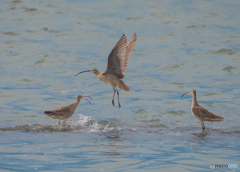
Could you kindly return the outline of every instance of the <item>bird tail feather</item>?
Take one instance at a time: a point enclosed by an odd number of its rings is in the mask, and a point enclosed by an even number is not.
[[[53,112],[51,111],[44,111],[44,114],[48,115],[46,114],[51,114]]]
[[[118,82],[118,84],[117,84],[119,88],[125,91],[130,91],[130,89],[123,81],[119,79]]]
[[[224,118],[220,117],[221,118],[208,118],[204,120],[206,121],[212,122],[217,121],[223,121]]]

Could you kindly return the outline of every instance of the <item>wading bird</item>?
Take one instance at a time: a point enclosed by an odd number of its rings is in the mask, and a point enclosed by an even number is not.
[[[51,111],[46,111],[43,113],[50,117],[54,119],[59,119],[58,125],[59,123],[60,125],[60,121],[63,120],[64,120],[64,125],[65,123],[74,113],[81,100],[81,99],[85,99],[86,100],[91,104],[91,102],[87,99],[82,97],[89,97],[91,100],[92,98],[88,96],[85,96],[77,95],[76,100],[76,102],[71,104],[67,106],[63,106]]]
[[[204,108],[200,106],[197,102],[196,94],[196,90],[192,90],[191,92],[187,92],[182,95],[181,97],[183,97],[185,94],[190,93],[191,93],[193,97],[192,100],[192,104],[191,109],[193,116],[199,120],[202,126],[202,131],[206,130],[205,129],[204,121],[214,122],[215,121],[223,121],[224,118],[216,115],[210,112]]]
[[[75,77],[79,74],[85,72],[91,72],[95,74],[99,79],[108,84],[112,87],[114,91],[112,101],[113,107],[114,105],[114,97],[116,92],[117,92],[118,98],[118,104],[119,108],[121,107],[119,99],[119,94],[118,90],[116,86],[125,91],[130,91],[130,88],[121,80],[125,77],[124,74],[127,68],[128,64],[129,57],[134,48],[137,37],[136,32],[127,46],[127,40],[125,34],[122,35],[122,36],[116,44],[109,55],[108,59],[108,63],[106,71],[102,72],[100,72],[96,69],[82,71],[76,74]]]

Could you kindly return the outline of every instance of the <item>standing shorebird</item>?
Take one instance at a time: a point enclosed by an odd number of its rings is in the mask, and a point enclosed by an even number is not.
[[[193,97],[192,100],[192,104],[191,109],[193,116],[199,120],[202,126],[202,131],[206,130],[205,129],[204,121],[208,121],[212,122],[217,121],[223,121],[224,118],[216,115],[210,112],[204,108],[200,106],[197,102],[196,94],[196,90],[192,90],[191,92],[187,92],[182,95],[181,97],[183,97],[185,94],[190,93],[191,93]]]
[[[59,119],[58,125],[59,123],[60,125],[60,121],[63,120],[64,120],[64,125],[65,123],[74,113],[81,100],[81,99],[85,99],[86,100],[91,104],[91,102],[87,99],[82,97],[89,97],[91,100],[92,98],[88,96],[85,96],[77,95],[76,100],[76,102],[71,104],[67,106],[63,106],[51,111],[46,111],[43,113],[50,117],[55,119]]]
[[[96,69],[82,71],[75,75],[75,77],[79,74],[85,72],[91,72],[95,74],[99,79],[108,84],[113,88],[114,92],[112,100],[113,107],[114,105],[114,97],[116,92],[117,92],[118,98],[118,104],[119,108],[121,107],[119,99],[119,94],[118,90],[116,86],[125,91],[130,91],[130,88],[121,80],[125,77],[124,74],[127,68],[128,64],[129,57],[134,48],[137,37],[136,32],[127,46],[127,40],[125,34],[122,35],[122,36],[116,44],[109,55],[108,59],[108,63],[106,71],[102,72],[100,72]]]

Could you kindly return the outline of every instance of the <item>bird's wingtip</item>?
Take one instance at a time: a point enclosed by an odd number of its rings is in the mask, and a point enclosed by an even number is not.
[[[134,38],[136,42],[137,39],[137,36],[136,31],[133,36],[133,40]]]

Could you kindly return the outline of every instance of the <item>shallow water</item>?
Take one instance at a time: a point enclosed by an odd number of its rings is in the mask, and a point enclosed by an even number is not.
[[[0,97],[0,167],[1,171],[138,171],[142,170],[151,171],[210,171],[210,163],[221,164],[239,164],[239,150],[240,134],[239,119],[240,87],[239,83],[240,73],[239,63],[240,51],[240,16],[239,12],[240,2],[236,0],[227,2],[222,0],[204,1],[166,1],[162,2],[148,1],[69,1],[31,1],[13,0],[0,2],[0,70],[1,74]],[[106,68],[108,55],[115,44],[124,32],[129,41],[135,31],[139,37],[129,60],[129,64],[123,80],[130,88],[131,92],[120,91],[121,110],[111,104],[113,91],[110,86],[102,82],[91,73],[86,73],[73,77],[80,71],[96,68],[103,72]],[[191,94],[181,97],[181,94],[196,89],[199,104],[216,114],[225,118],[223,122],[205,123],[206,129],[205,133],[201,133],[201,125],[191,114]],[[69,120],[66,126],[58,125],[56,120],[44,115],[42,111],[55,109],[74,102],[78,94],[93,97],[92,104],[82,100],[74,115]],[[239,170],[235,168],[230,169],[222,168],[221,171]]]

